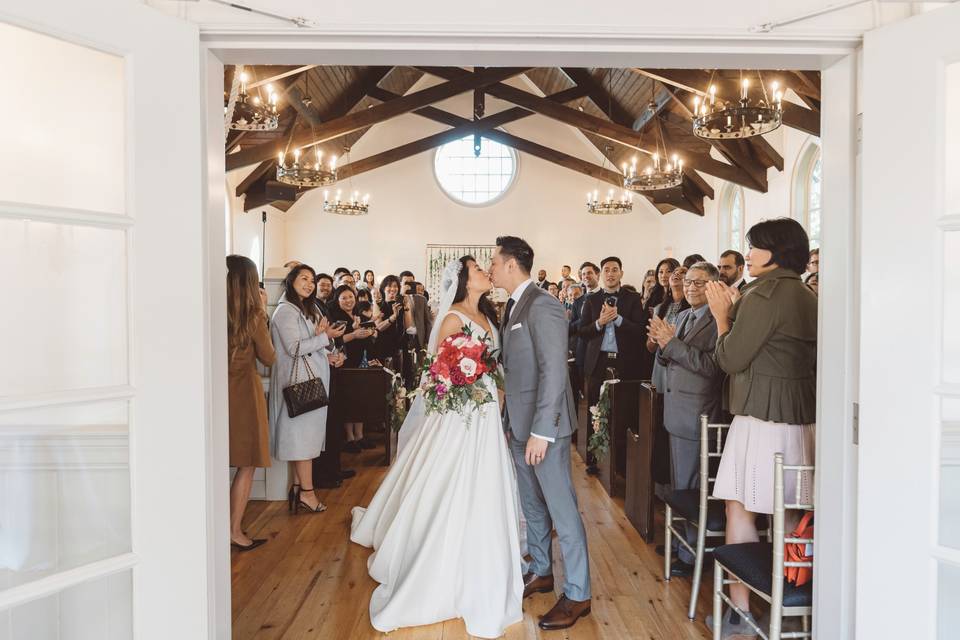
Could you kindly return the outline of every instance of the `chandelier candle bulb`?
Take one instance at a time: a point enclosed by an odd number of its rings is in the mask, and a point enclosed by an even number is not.
[[[741,93],[741,100],[747,100],[748,98],[749,79],[742,79],[741,88],[742,86]]]

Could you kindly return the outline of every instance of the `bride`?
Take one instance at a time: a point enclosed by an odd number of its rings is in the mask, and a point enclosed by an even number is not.
[[[453,412],[421,416],[413,408],[401,430],[408,430],[410,438],[367,508],[354,507],[351,541],[375,550],[368,560],[368,572],[379,584],[370,598],[370,616],[373,627],[383,632],[461,617],[469,634],[485,638],[500,637],[509,625],[522,621],[523,582],[519,535],[519,509],[514,469],[503,431],[498,403],[492,402],[466,416]],[[487,338],[495,349],[500,347],[493,307],[486,296],[492,287],[489,277],[470,255],[448,264],[444,271],[439,312],[428,347],[433,354],[445,338],[469,326],[475,336]],[[483,379],[497,398],[494,381],[485,375]]]

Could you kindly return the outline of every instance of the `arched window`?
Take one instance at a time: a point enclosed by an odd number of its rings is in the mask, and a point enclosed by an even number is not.
[[[819,248],[821,238],[821,201],[822,167],[821,149],[817,141],[811,140],[801,151],[794,176],[794,217],[802,223],[809,235],[811,248]]]
[[[720,205],[719,210],[719,242],[718,253],[731,249],[744,253],[744,195],[742,187],[728,183],[725,188],[719,201]]]
[[[490,204],[500,198],[511,185],[516,175],[517,163],[516,153],[511,148],[492,140],[482,138],[480,153],[476,156],[474,148],[474,136],[471,135],[440,146],[435,157],[435,175],[443,191],[450,197],[460,204],[479,206]]]

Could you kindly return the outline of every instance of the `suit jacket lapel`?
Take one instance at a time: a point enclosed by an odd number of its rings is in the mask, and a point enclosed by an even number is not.
[[[698,333],[706,328],[713,320],[713,316],[708,309],[700,319],[687,329],[686,334],[683,339],[684,342],[689,343]]]
[[[509,322],[509,326],[504,325],[501,338],[504,351],[511,332],[511,327],[516,324],[522,313],[528,305],[533,296],[538,293],[535,289],[539,288],[534,285],[528,285],[511,311]]]

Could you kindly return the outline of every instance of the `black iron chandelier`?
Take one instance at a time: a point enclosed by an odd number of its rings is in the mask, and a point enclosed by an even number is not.
[[[239,88],[233,106],[232,115],[229,126],[230,130],[251,131],[269,131],[278,129],[278,112],[277,105],[278,97],[270,83],[265,86],[266,96],[265,100],[258,95],[252,97],[248,91],[249,75],[241,71],[239,79]]]
[[[711,83],[708,90],[703,97],[697,96],[694,101],[693,131],[696,136],[706,139],[739,139],[753,137],[773,131],[782,125],[782,100],[783,92],[776,81],[772,82],[768,93],[758,69],[757,74],[761,91],[757,101],[751,103],[750,94],[750,80],[742,77],[740,83],[741,93],[738,102],[727,102],[718,99],[716,85]]]

